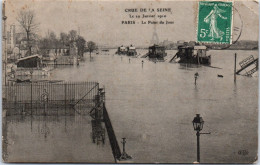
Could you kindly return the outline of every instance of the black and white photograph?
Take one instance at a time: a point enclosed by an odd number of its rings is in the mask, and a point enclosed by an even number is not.
[[[2,0],[2,110],[2,161],[6,163],[127,163],[135,164],[140,163],[180,163],[194,164],[217,163],[241,163],[252,164],[258,162],[258,108],[259,4],[259,0],[191,0],[187,1],[175,0],[27,0]]]

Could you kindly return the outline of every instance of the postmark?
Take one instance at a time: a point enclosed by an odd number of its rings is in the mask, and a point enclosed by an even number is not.
[[[210,1],[199,1],[199,6],[197,32],[197,40],[198,42],[211,43],[228,44],[232,43],[232,23],[233,9],[232,11],[233,4],[232,2]]]

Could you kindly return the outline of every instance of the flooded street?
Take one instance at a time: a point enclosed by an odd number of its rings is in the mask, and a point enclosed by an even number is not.
[[[167,51],[167,61],[154,63],[146,59],[114,55],[116,50],[110,50],[109,53],[105,52],[98,55],[92,53],[92,60],[90,60],[89,54],[85,54],[85,61],[80,63],[79,67],[64,67],[55,69],[50,75],[50,79],[70,81],[98,81],[101,86],[105,86],[106,96],[106,106],[117,138],[122,151],[121,138],[127,137],[126,152],[133,157],[133,163],[151,163],[155,162],[164,163],[193,163],[196,159],[196,133],[193,129],[192,121],[197,113],[201,114],[205,122],[202,132],[211,132],[211,135],[201,135],[201,163],[239,163],[254,162],[257,154],[258,92],[258,77],[237,76],[237,83],[233,81],[234,61],[234,53],[238,52],[237,67],[240,61],[250,55],[257,57],[258,51],[234,51],[230,50],[214,51],[208,51],[212,56],[212,62],[211,66],[216,67],[182,65],[168,62],[177,51]],[[9,142],[12,147],[8,151],[10,161],[19,161],[19,157],[25,157],[29,161],[35,161],[34,156],[48,161],[109,162],[114,162],[112,153],[107,135],[103,146],[92,143],[91,134],[91,117],[74,116],[60,117],[54,120],[46,118],[38,120],[35,116],[32,120],[30,116],[17,120],[7,118],[8,139],[14,136],[18,137],[16,142]],[[47,125],[49,134],[45,136],[40,130]],[[199,75],[196,86],[194,83],[194,75],[197,71]],[[148,50],[137,50],[138,54],[144,55]],[[249,151],[246,155],[240,154],[242,150]],[[41,149],[40,156],[36,151]],[[223,79],[217,76],[223,74]]]

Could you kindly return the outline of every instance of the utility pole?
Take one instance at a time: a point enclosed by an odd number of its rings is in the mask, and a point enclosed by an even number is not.
[[[6,28],[6,24],[7,16],[5,14],[5,2],[6,2],[5,0],[3,4],[2,15],[2,19],[4,22],[3,38],[4,42],[4,63],[3,61],[4,65],[4,73],[5,71],[4,76],[5,74],[4,78],[5,83],[4,81],[5,86],[7,83],[7,43]]]

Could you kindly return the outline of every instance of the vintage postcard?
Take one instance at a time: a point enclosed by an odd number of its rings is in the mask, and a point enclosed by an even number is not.
[[[2,162],[37,163],[250,163],[258,162],[258,72],[259,2],[255,0],[240,1],[236,0],[191,0],[187,1],[141,0],[26,0],[4,0],[2,5]]]

